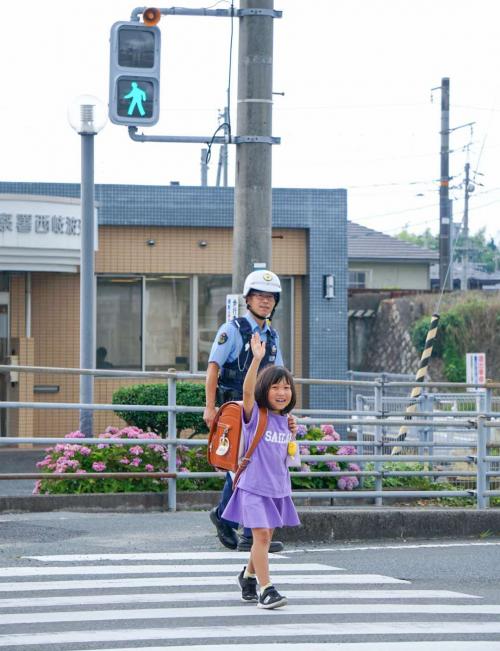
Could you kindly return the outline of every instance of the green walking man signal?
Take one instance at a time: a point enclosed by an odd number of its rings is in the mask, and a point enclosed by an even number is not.
[[[128,116],[134,115],[134,111],[136,108],[140,116],[143,117],[147,114],[142,103],[146,101],[146,93],[138,85],[137,81],[131,81],[131,89],[129,93],[125,95],[123,99],[131,99],[127,113]]]
[[[109,99],[109,118],[112,123],[130,126],[151,126],[157,123],[159,119],[160,57],[161,35],[160,30],[154,26],[148,26],[138,22],[117,22],[111,27],[110,44],[110,76]]]

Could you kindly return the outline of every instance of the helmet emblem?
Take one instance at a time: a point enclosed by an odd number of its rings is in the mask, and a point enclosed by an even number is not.
[[[263,277],[264,280],[268,282],[272,280],[273,278],[272,274],[268,272],[265,272],[262,277]]]

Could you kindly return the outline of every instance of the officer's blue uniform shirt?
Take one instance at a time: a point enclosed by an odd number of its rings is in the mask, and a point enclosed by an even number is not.
[[[231,324],[231,322],[227,322],[219,328],[212,346],[208,362],[215,362],[221,368],[227,362],[231,362],[237,359],[243,346],[242,338],[237,327]],[[246,312],[245,317],[252,327],[252,333],[259,332],[262,341],[266,342],[270,328],[266,320],[264,326],[261,330],[250,312]],[[279,366],[284,366],[282,355],[279,343],[279,336],[276,332],[276,344],[277,348],[275,364]]]

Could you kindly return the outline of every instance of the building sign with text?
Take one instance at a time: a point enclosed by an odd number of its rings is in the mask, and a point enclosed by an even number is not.
[[[81,233],[81,213],[80,200],[55,197],[36,197],[24,195],[0,195],[0,270],[53,271],[76,271],[80,261]],[[97,215],[95,210],[95,221],[97,234]]]

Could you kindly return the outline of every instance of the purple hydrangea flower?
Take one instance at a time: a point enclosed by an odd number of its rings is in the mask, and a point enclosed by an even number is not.
[[[297,432],[296,437],[297,439],[304,438],[307,433],[307,428],[305,425],[301,424],[299,424],[297,428]]]
[[[347,445],[339,448],[337,452],[338,455],[354,455],[358,452],[354,446]]]

